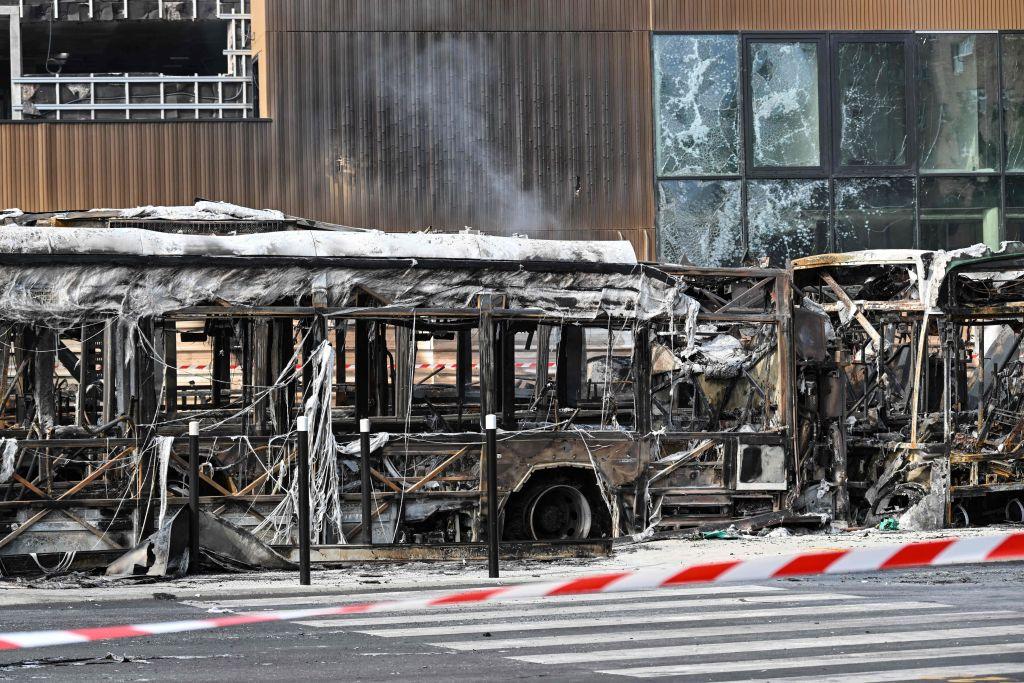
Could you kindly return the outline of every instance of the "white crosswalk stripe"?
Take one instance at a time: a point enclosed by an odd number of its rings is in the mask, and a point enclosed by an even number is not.
[[[630,616],[618,614],[601,618],[581,618],[527,622],[495,622],[476,624],[456,624],[440,628],[408,629],[383,629],[361,632],[386,638],[405,638],[417,636],[450,636],[474,633],[496,633],[522,631],[549,631],[586,628],[614,628],[622,626],[648,626],[652,624],[677,624],[683,622],[704,622],[710,619],[730,621],[743,621],[752,618],[770,618],[779,614],[778,606],[773,608],[736,610],[727,612],[694,612],[658,615],[640,614]],[[787,609],[785,613],[821,614],[822,610],[819,604],[812,607]],[[859,611],[869,611],[866,605],[838,605],[842,612]],[[932,609],[939,606],[935,603],[909,603],[912,609]],[[873,603],[877,609],[898,610],[897,603]],[[332,627],[345,626],[341,620],[331,623]],[[828,609],[832,613],[838,610]]]
[[[650,625],[653,619],[647,615],[625,616],[621,614],[598,619],[574,619],[513,622],[506,621],[465,625],[453,625],[421,635],[451,635],[472,633],[552,630],[603,627],[616,628],[629,625]],[[659,624],[702,622],[711,619],[722,621],[739,621],[777,618],[781,615],[794,616],[820,616],[823,611],[820,605],[801,607],[740,610],[714,613],[711,617],[706,613],[695,613],[659,615],[655,622]],[[866,602],[846,605],[830,605],[828,613],[832,615],[883,612],[903,612],[911,610],[934,610],[945,606],[937,603],[917,602]],[[295,623],[319,628],[353,626],[352,622],[358,620],[326,619],[315,621],[300,621]],[[367,631],[373,635],[396,637],[407,635],[407,629]]]
[[[556,678],[561,670],[577,678],[582,672],[626,678],[671,678],[692,683],[713,678],[718,683],[761,680],[783,683],[864,683],[961,676],[1010,675],[1024,673],[1024,629],[1024,611],[1009,603],[999,610],[964,611],[939,602],[888,600],[837,592],[793,590],[775,585],[713,586],[707,585],[657,591],[523,599],[508,603],[457,606],[450,609],[295,621],[305,627],[366,634],[442,651],[495,654],[506,661],[541,667]],[[318,595],[240,600],[194,601],[196,607],[267,608],[283,605],[326,605],[409,596],[413,591],[336,596]]]
[[[821,636],[794,639],[776,638],[716,643],[712,646],[703,643],[657,647],[642,647],[581,652],[571,652],[518,656],[512,659],[539,664],[564,664],[601,661],[620,661],[707,654],[711,650],[716,654],[785,651],[814,648],[820,648],[822,644]],[[1020,624],[923,631],[919,630],[846,635],[829,635],[829,646],[846,646],[921,642],[925,641],[954,640],[1019,635],[1024,635],[1024,623]]]
[[[617,631],[573,635],[569,634],[541,637],[434,642],[434,646],[466,651],[527,649],[560,646],[666,640],[702,637],[741,635],[777,635],[781,626],[776,622],[769,622],[697,628]],[[924,614],[914,615],[900,614],[886,617],[876,616],[847,619],[837,624],[843,628],[890,626],[906,626],[939,623],[948,619],[948,615],[934,614]],[[830,628],[831,623],[826,617],[818,617],[815,621],[788,622],[784,625],[786,632],[819,631]],[[957,618],[978,621],[1006,619],[1012,611],[959,613]]]
[[[455,612],[437,612],[430,615],[429,621],[436,623],[443,621],[446,625],[438,626],[385,629],[362,631],[374,635],[388,637],[409,637],[447,635],[480,631],[517,630],[529,625],[517,620],[541,616],[552,616],[563,617],[582,614],[644,612],[647,616],[643,623],[661,619],[651,613],[699,608],[716,608],[742,605],[763,604],[787,604],[795,602],[828,602],[857,599],[854,595],[816,594],[756,595],[725,598],[650,601],[633,604],[589,605],[558,607],[538,607],[530,609],[495,609],[483,611]],[[394,616],[351,619],[347,618],[321,620],[299,623],[312,626],[335,626],[358,627],[410,623],[409,615]],[[447,626],[451,622],[487,620],[485,619],[501,619],[496,626],[488,624],[486,628],[478,625],[455,624]],[[621,619],[617,618],[613,622],[621,623]]]
[[[436,597],[450,594],[451,589],[441,589],[434,591],[412,590],[349,594],[312,594],[296,596],[283,596],[262,598],[228,599],[184,600],[180,604],[202,608],[216,608],[238,610],[272,609],[281,607],[316,606],[354,604],[373,601],[394,600],[413,597],[422,598]],[[783,591],[781,587],[752,585],[734,586],[711,585],[705,586],[661,589],[624,593],[567,595],[544,598],[521,598],[509,600],[507,604],[553,604],[571,602],[601,602],[645,599],[649,597],[660,598],[687,596],[728,595],[755,593],[769,593]]]
[[[785,683],[884,683],[902,681],[936,679],[942,681],[963,677],[975,680],[983,680],[982,676],[986,677],[999,675],[1024,673],[1024,662],[1011,662],[990,664],[976,663],[965,665],[941,666],[926,668],[914,668],[886,671],[874,671],[858,673],[826,675],[818,674],[807,676],[766,678],[759,676],[753,679],[747,678],[715,682],[718,683],[777,683],[781,681]]]
[[[949,647],[857,652],[834,655],[823,655],[798,658],[787,657],[784,663],[786,667],[793,669],[809,668],[814,669],[837,665],[848,665],[860,663],[878,663],[950,658],[952,653]],[[637,678],[648,678],[669,676],[708,675],[749,671],[761,671],[780,667],[779,659],[760,659],[743,661],[725,661],[697,664],[679,664],[621,669],[597,670],[598,673],[626,676]],[[975,657],[990,655],[1015,654],[1024,653],[1024,643],[1002,643],[993,645],[969,645],[956,648],[954,656]]]

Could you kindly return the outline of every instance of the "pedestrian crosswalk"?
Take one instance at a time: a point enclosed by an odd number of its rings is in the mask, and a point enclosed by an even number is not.
[[[301,626],[355,634],[432,651],[483,657],[497,657],[517,666],[534,667],[550,676],[604,675],[613,678],[669,678],[691,682],[778,681],[785,683],[857,683],[992,676],[1004,680],[1024,680],[1024,607],[1009,603],[994,609],[964,609],[937,601],[883,600],[875,596],[770,585],[715,585],[626,593],[563,596],[400,614],[359,615],[297,621]],[[356,596],[299,596],[217,601],[190,601],[191,606],[217,609],[250,610],[353,602],[386,597],[375,594]],[[387,598],[409,596],[390,593]]]

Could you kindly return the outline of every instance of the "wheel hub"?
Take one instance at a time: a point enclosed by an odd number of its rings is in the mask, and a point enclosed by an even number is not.
[[[533,500],[527,512],[530,533],[534,540],[584,539],[589,535],[592,521],[591,508],[585,496],[577,489],[568,485],[553,485],[539,493]]]

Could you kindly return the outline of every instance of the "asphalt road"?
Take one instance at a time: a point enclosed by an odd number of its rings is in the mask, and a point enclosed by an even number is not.
[[[252,626],[0,654],[0,679],[75,681],[87,680],[290,681],[317,679],[371,680],[486,680],[545,677],[560,680],[625,680],[638,677],[666,677],[683,682],[767,680],[801,683],[934,680],[967,681],[1024,681],[1024,565],[1008,565],[766,582],[754,585],[704,586],[635,594],[571,597],[397,615],[358,616]],[[207,617],[213,614],[359,601],[382,594],[295,596],[224,595],[216,600],[161,599],[157,584],[151,600],[6,607],[0,613],[0,631],[79,627]]]

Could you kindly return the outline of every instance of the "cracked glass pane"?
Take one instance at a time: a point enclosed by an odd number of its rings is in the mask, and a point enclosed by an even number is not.
[[[996,34],[934,34],[919,36],[918,67],[919,97],[918,114],[920,165],[922,170],[994,171],[998,168],[999,130],[998,112],[999,106],[996,49]]]
[[[1024,177],[1007,176],[1006,181],[1006,240],[1024,241]]]
[[[914,248],[914,180],[910,178],[853,178],[835,180],[836,232],[836,251],[850,251],[866,249]]]
[[[982,242],[997,248],[1000,240],[999,200],[1000,190],[999,177],[927,177],[920,180],[920,245],[922,249],[958,249]]]
[[[737,265],[743,256],[741,218],[740,181],[711,181],[686,180],[660,182],[658,196],[658,237],[661,260],[679,263],[684,257],[697,266],[720,266]]]
[[[1007,146],[1007,170],[1016,171],[1024,171],[1024,35],[1004,35],[1003,40],[1003,53],[1002,57],[1003,71],[1006,132]]]
[[[837,48],[839,101],[840,163],[845,166],[902,166],[907,163],[906,80],[903,44],[890,42],[844,42]]]
[[[737,83],[738,79],[738,37],[725,35],[658,35],[654,44],[657,135],[657,166],[659,175],[706,174],[731,174],[739,172]]]
[[[767,256],[774,265],[784,265],[788,259],[824,252],[828,245],[829,203],[828,182],[824,180],[760,180],[748,182],[748,205],[747,209],[750,251],[753,256]]]
[[[752,157],[754,165],[760,167],[815,167],[821,165],[818,72],[818,46],[817,42],[767,43],[752,42],[749,46],[751,67],[750,74],[752,141]]]

